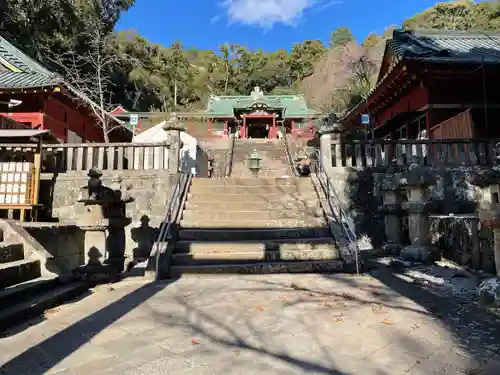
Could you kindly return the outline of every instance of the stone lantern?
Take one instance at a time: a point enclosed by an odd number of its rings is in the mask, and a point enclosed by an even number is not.
[[[132,220],[126,216],[126,204],[133,201],[119,176],[114,179],[109,187],[104,186],[101,179],[103,172],[93,167],[88,174],[89,179],[87,185],[81,188],[78,202],[83,203],[86,208],[85,212],[76,223],[84,233],[85,265],[75,270],[75,274],[78,278],[95,280],[96,281],[114,279],[120,276],[124,266],[125,238],[125,228]]]
[[[486,302],[494,305],[500,308],[500,203],[499,199],[500,195],[500,171],[495,169],[488,169],[477,172],[473,175],[470,182],[486,191],[486,195],[481,202],[478,213],[479,220],[482,225],[493,230],[493,248],[496,277],[483,281],[478,288],[479,297]]]
[[[384,176],[381,184],[382,186],[383,202],[381,210],[384,214],[385,220],[385,238],[386,242],[383,247],[384,252],[391,254],[399,252],[402,243],[401,232],[401,221],[402,207],[401,192],[402,188],[399,176],[389,170],[388,173]]]
[[[439,259],[440,255],[439,250],[431,246],[430,221],[429,214],[435,210],[435,205],[430,199],[429,186],[436,184],[436,176],[430,169],[419,162],[418,158],[414,158],[407,171],[403,175],[401,179],[401,183],[406,189],[408,200],[402,204],[402,208],[408,213],[408,228],[411,245],[403,248],[401,252],[402,258],[409,261],[424,262],[431,262]]]
[[[261,157],[257,152],[255,149],[249,156],[248,159],[248,167],[254,177],[257,177],[258,173],[261,168],[261,162],[262,158]]]

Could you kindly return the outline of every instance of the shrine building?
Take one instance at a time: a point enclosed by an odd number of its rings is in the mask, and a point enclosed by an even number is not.
[[[312,127],[312,121],[320,116],[320,112],[308,108],[303,95],[266,95],[257,87],[247,96],[211,96],[203,116],[208,118],[208,131],[222,131],[224,136],[238,132],[240,138],[278,138],[279,128],[283,125],[287,133],[295,133],[306,127]]]
[[[62,77],[46,68],[40,63],[30,57],[0,35],[0,114],[30,128],[42,130],[50,130],[60,143],[104,142],[103,130],[94,111],[99,107],[93,102],[83,93],[65,81]],[[110,129],[109,138],[111,142],[125,142],[132,140],[132,131],[120,120],[111,114],[106,114]]]
[[[500,85],[500,33],[494,33],[470,31],[428,30],[407,31],[395,30],[392,39],[387,41],[376,86],[368,96],[345,116],[341,121],[344,128],[364,128],[369,139],[462,139],[500,137],[500,129],[497,125],[500,121],[500,97],[497,90]]]

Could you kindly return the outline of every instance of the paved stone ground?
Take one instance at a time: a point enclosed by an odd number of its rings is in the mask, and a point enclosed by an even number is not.
[[[496,318],[473,304],[445,296],[436,295],[422,287],[398,278],[389,268],[374,272],[371,276],[321,275],[299,275],[187,277],[171,283],[151,284],[123,282],[112,287],[101,286],[84,298],[45,314],[44,319],[19,327],[0,340],[0,373],[20,375],[35,374],[83,375],[232,374],[265,375],[280,374],[395,375],[472,374],[491,375],[500,373],[500,325]]]

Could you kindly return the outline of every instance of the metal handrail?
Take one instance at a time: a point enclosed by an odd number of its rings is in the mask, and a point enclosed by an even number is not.
[[[323,164],[319,150],[317,148],[314,152],[314,166],[313,171],[315,172],[323,190],[332,215],[334,215],[341,226],[348,242],[354,248],[356,267],[356,271],[359,275],[359,258],[357,242],[357,238],[354,227],[351,222],[350,218],[347,213],[347,209],[343,205]],[[324,181],[326,179],[326,187]]]
[[[289,167],[291,170],[294,176],[298,178],[299,174],[295,167],[291,154],[287,138],[286,129],[284,125],[281,125],[281,130],[283,134],[284,142],[285,153],[288,161]]]
[[[160,279],[159,267],[161,250],[160,245],[166,242],[172,238],[171,230],[172,226],[177,220],[178,212],[181,208],[180,203],[192,178],[192,174],[180,172],[175,177],[176,179],[175,184],[167,200],[167,207],[165,219],[160,225],[158,238],[156,242],[157,242],[155,258],[155,276],[156,280]]]

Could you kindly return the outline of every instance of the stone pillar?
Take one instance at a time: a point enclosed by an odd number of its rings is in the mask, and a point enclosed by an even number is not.
[[[93,266],[97,266],[102,265],[106,257],[106,230],[108,226],[107,220],[103,219],[101,214],[100,218],[96,219],[93,224],[86,225],[84,222],[90,222],[90,217],[97,216],[89,211],[97,211],[100,207],[92,207],[86,214],[82,216],[78,224],[80,228],[84,233],[84,261],[86,265]]]
[[[332,125],[322,125],[318,131],[320,138],[321,161],[325,169],[325,170],[329,171],[332,167],[342,167],[341,148],[339,137],[341,131],[341,127],[337,123]],[[333,160],[332,155],[334,155],[335,161]],[[332,148],[335,151],[332,154]]]
[[[477,291],[480,299],[485,303],[500,307],[500,204],[499,200],[500,192],[500,171],[492,169],[487,169],[476,173],[472,176],[471,183],[483,189],[483,191],[489,190],[486,199],[482,200],[480,206],[478,213],[480,224],[493,230],[493,248],[494,262],[496,277],[485,280],[479,286]]]
[[[320,161],[326,171],[329,171],[332,167],[331,137],[330,134],[322,134],[320,137],[320,151],[321,159]]]
[[[180,141],[180,131],[176,130],[168,130],[169,146],[169,165],[168,167],[171,173],[176,173],[179,171],[180,165],[181,139]]]
[[[413,162],[403,177],[402,182],[406,189],[408,200],[403,203],[403,209],[408,213],[408,226],[410,241],[411,245],[402,249],[401,256],[406,260],[410,261],[431,262],[439,259],[440,253],[436,248],[431,247],[431,241],[429,213],[433,211],[434,206],[430,200],[430,196],[428,191],[428,187],[436,183],[436,179],[433,173],[426,167],[417,162]]]
[[[385,231],[385,243],[383,247],[384,252],[391,254],[395,252],[399,252],[402,243],[401,232],[401,211],[402,213],[400,184],[399,177],[393,174],[387,174],[382,181],[382,189],[383,199],[382,212],[384,213]]]
[[[183,124],[180,122],[175,113],[173,113],[163,128],[167,134],[167,141],[169,149],[168,156],[168,168],[171,173],[176,173],[179,171],[180,161],[180,153],[182,146],[181,138],[180,133],[185,130]]]
[[[491,203],[489,209],[481,209],[479,212],[479,219],[482,225],[493,230],[493,250],[495,271],[497,276],[500,277],[500,203]]]
[[[478,215],[480,223],[486,227],[493,230],[493,245],[494,263],[497,276],[500,276],[500,204],[499,200],[500,192],[500,171],[489,169],[487,170],[479,171],[472,176],[471,183],[483,189],[487,196],[481,199]]]

